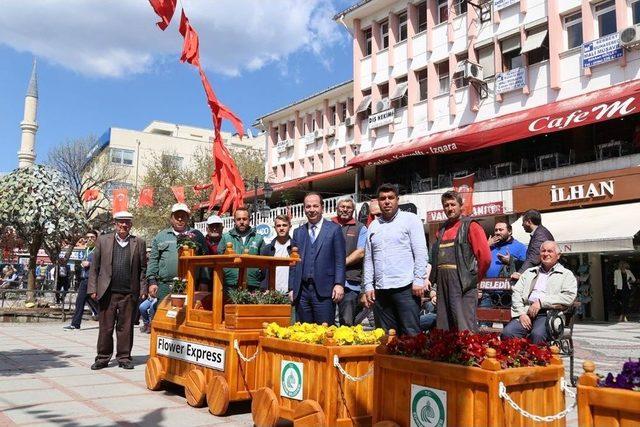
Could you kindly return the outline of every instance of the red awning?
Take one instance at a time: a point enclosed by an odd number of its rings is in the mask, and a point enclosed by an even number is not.
[[[466,152],[490,147],[540,134],[546,134],[613,119],[640,112],[640,79],[629,82],[519,112],[513,113],[434,134],[358,155],[349,162],[349,166],[363,166],[389,163],[408,156]]]
[[[299,178],[279,183],[271,184],[274,192],[281,191],[288,189],[293,188],[312,182],[316,182],[325,179],[340,175],[348,171],[354,169],[348,165],[344,167],[335,169],[319,173],[316,173],[303,178]],[[253,189],[248,189],[243,199],[246,199],[254,196],[254,192]],[[260,188],[257,193],[258,196],[262,196],[264,191]],[[304,188],[300,188],[300,190],[305,190]]]
[[[299,183],[302,184],[321,180],[340,175],[353,168],[349,166],[344,166],[346,167],[339,168],[324,172],[318,173],[313,174],[299,180]]]

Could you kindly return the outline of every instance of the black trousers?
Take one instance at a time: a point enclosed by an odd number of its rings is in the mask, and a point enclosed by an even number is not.
[[[99,327],[99,333],[97,347],[97,355],[95,361],[99,363],[108,363],[113,353],[113,331],[116,330],[117,346],[116,359],[120,362],[124,362],[131,361],[131,350],[133,342],[133,318],[137,304],[137,298],[130,294],[124,294],[107,292],[100,300]]]
[[[88,296],[87,293],[88,279],[82,279],[79,286],[75,304],[75,310],[74,315],[71,322],[71,325],[77,328],[80,328],[84,311],[85,304],[89,305],[92,313],[98,314],[99,310],[98,303]]]
[[[412,292],[412,284],[399,288],[375,290],[375,297],[374,314],[376,327],[384,329],[386,333],[391,329],[395,329],[398,335],[417,335],[420,331],[419,317],[420,311],[420,298],[414,296]]]

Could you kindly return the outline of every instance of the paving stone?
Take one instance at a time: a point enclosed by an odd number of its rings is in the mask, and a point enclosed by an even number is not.
[[[9,408],[17,406],[32,405],[36,405],[44,403],[68,401],[72,400],[72,397],[61,391],[48,388],[49,389],[43,389],[23,391],[18,391],[0,392],[0,407]]]
[[[71,421],[80,420],[84,417],[89,416],[97,416],[101,414],[82,403],[70,401],[71,402],[62,402],[33,405],[29,405],[15,408],[3,409],[3,414],[11,419],[17,424],[22,424],[31,425],[40,422],[44,422],[53,423],[59,426]]]
[[[152,394],[149,392],[142,395],[134,397],[136,398],[122,397],[115,397],[102,399],[95,401],[96,405],[115,413],[125,413],[130,412],[141,413],[148,412],[158,409],[156,408],[176,407],[186,405],[186,402],[174,402],[168,399],[165,399],[156,394]]]

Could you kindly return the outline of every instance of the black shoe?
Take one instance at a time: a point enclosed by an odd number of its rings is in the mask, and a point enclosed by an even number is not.
[[[123,362],[119,362],[118,366],[121,368],[125,369],[130,370],[134,369],[134,366],[132,362],[130,361],[127,361]]]
[[[91,370],[99,370],[107,367],[108,365],[108,363],[100,362],[95,362],[95,363],[91,365]]]

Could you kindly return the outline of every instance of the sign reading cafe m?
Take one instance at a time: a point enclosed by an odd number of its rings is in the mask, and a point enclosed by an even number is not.
[[[597,182],[591,182],[587,184],[580,184],[563,187],[552,185],[550,189],[552,204],[580,200],[584,200],[607,197],[612,197],[615,191],[614,186],[615,180],[611,179],[610,180]]]

